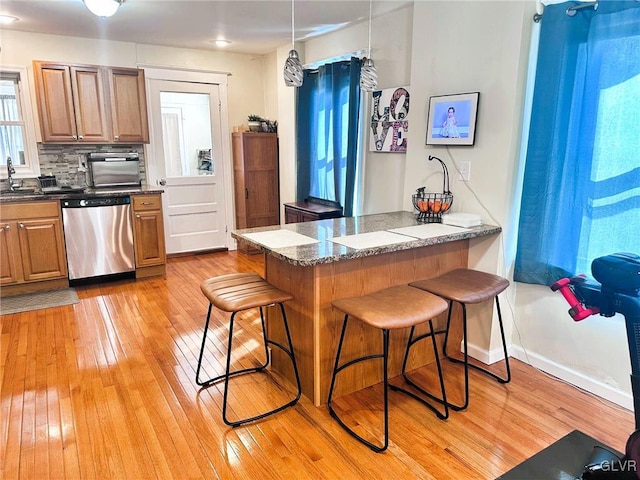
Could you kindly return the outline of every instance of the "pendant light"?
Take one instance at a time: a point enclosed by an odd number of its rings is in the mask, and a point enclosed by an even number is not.
[[[292,15],[291,13],[292,25],[291,31],[292,39],[292,48],[289,53],[288,59],[286,60],[283,73],[284,77],[285,85],[288,86],[298,87],[302,85],[303,81],[303,70],[301,62],[300,62],[298,53],[295,49],[294,42],[295,22],[294,15],[294,0],[292,0]]]
[[[104,18],[110,17],[116,13],[119,7],[126,0],[84,0],[86,7],[95,15]]]
[[[364,91],[373,91],[377,89],[377,71],[374,63],[371,57],[371,38],[372,16],[372,0],[370,0],[369,17],[368,44],[367,56],[364,60],[361,68],[360,81],[360,88]]]

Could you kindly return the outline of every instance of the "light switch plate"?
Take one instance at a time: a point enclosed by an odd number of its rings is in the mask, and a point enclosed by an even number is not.
[[[460,163],[459,178],[460,181],[470,181],[470,161],[461,161]]]

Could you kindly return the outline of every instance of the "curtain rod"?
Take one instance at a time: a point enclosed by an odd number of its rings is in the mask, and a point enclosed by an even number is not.
[[[567,16],[572,17],[576,15],[578,10],[592,7],[596,12],[600,3],[596,0],[591,2],[585,2],[581,4],[576,5],[572,5],[567,8],[565,12]],[[537,23],[541,21],[543,14],[535,13],[533,16],[533,21]]]

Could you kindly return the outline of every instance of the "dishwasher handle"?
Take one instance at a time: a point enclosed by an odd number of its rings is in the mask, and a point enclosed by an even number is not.
[[[129,205],[131,201],[129,196],[119,196],[117,197],[84,197],[69,199],[65,199],[61,200],[61,208],[79,208],[104,207],[122,205]]]

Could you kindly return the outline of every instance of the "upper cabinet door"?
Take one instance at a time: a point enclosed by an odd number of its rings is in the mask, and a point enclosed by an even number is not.
[[[34,67],[43,142],[66,142],[105,143],[110,141],[108,125],[108,106],[103,85],[103,77],[99,66],[78,66],[40,62],[34,62]]]
[[[121,68],[109,68],[108,72],[111,103],[113,141],[121,143],[148,143],[149,140],[144,71],[139,69]]]
[[[36,82],[38,104],[43,142],[77,142],[77,133],[72,93],[70,71],[68,65],[38,62],[34,62],[34,74]]]
[[[108,125],[108,106],[105,100],[105,91],[103,85],[103,74],[99,66],[70,66],[74,103],[74,107],[78,141],[94,143],[106,142],[110,141]]]

